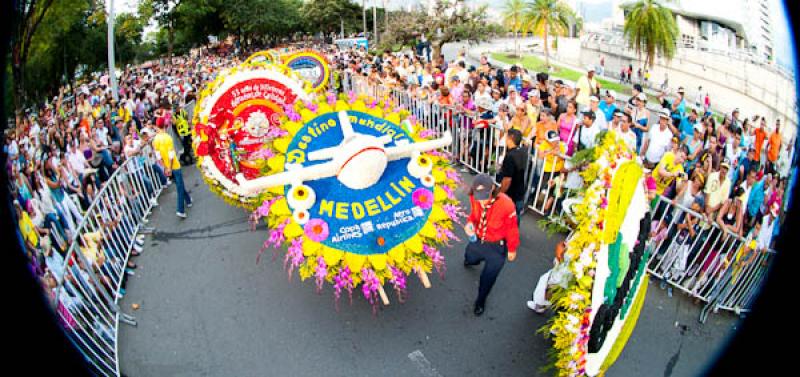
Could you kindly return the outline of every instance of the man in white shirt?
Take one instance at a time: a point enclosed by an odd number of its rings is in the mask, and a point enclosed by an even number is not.
[[[635,133],[631,129],[632,122],[632,118],[630,114],[622,114],[618,129],[614,130],[617,134],[625,143],[631,151],[635,151],[637,139]],[[615,114],[615,120],[617,117]]]
[[[663,155],[669,148],[673,134],[668,125],[671,122],[669,110],[664,109],[659,110],[659,123],[657,127],[651,127],[642,146],[641,155],[645,156],[643,162],[645,166],[650,169],[654,168],[658,163]]]
[[[590,96],[590,106],[591,110],[595,115],[595,120],[594,124],[602,130],[608,129],[607,121],[605,114],[599,107],[600,99],[596,96]]]
[[[574,139],[581,146],[580,149],[590,148],[594,147],[596,143],[595,140],[597,134],[602,131],[599,126],[595,125],[596,119],[595,113],[587,110],[583,115],[581,127],[575,134]]]

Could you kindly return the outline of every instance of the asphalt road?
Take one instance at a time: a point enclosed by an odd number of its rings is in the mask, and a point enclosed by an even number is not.
[[[127,286],[127,294],[121,303],[125,311],[136,316],[139,327],[120,326],[119,341],[121,371],[128,376],[488,376],[528,376],[547,375],[539,369],[546,364],[550,343],[536,332],[547,320],[524,307],[539,276],[549,268],[556,238],[548,239],[536,226],[537,215],[525,214],[522,223],[522,245],[517,261],[507,264],[488,300],[486,313],[480,318],[471,313],[481,268],[465,269],[462,265],[463,242],[444,252],[448,264],[445,279],[431,276],[432,288],[425,290],[417,279],[408,278],[409,299],[400,305],[392,294],[390,307],[381,307],[376,316],[358,291],[354,293],[352,306],[344,296],[337,313],[330,285],[317,295],[313,281],[301,282],[296,274],[289,282],[280,258],[272,262],[269,250],[258,265],[255,258],[267,235],[263,225],[251,232],[245,211],[231,207],[208,191],[195,167],[187,167],[184,175],[195,204],[186,220],[175,218],[175,185],[164,191],[149,223],[158,231],[147,238],[143,255],[136,259],[139,267]],[[697,376],[735,327],[735,317],[724,312],[713,316],[702,326],[696,320],[700,308],[678,293],[671,299],[655,284],[651,284],[641,317],[626,349],[607,376]],[[142,305],[136,312],[130,308],[133,303]]]

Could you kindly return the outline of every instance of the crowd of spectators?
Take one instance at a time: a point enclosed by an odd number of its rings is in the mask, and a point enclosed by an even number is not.
[[[119,77],[117,97],[113,95],[108,75],[97,74],[71,87],[62,87],[52,100],[31,108],[16,117],[14,124],[4,135],[3,151],[6,155],[9,191],[15,210],[18,240],[28,256],[30,270],[40,281],[52,299],[63,280],[86,275],[86,268],[92,268],[99,278],[99,286],[87,283],[93,280],[86,277],[82,283],[90,289],[106,289],[111,296],[125,293],[112,286],[110,277],[115,277],[114,264],[123,265],[113,246],[129,235],[131,216],[142,217],[141,206],[127,205],[135,198],[136,186],[115,185],[116,195],[105,196],[98,202],[98,194],[109,179],[121,166],[140,166],[148,160],[163,185],[171,183],[156,159],[145,158],[158,128],[174,129],[176,114],[187,108],[190,116],[197,90],[213,79],[218,70],[238,63],[238,58],[222,56],[204,49],[185,56],[161,59],[125,68]],[[91,267],[86,265],[68,251],[73,243]],[[89,221],[102,225],[99,230],[80,229],[82,222]],[[132,257],[142,252],[142,238],[138,237],[133,244]],[[182,161],[191,162],[191,147],[185,142]],[[124,273],[130,275],[137,266],[133,260],[128,260]],[[89,219],[87,210],[95,203],[97,219]],[[144,190],[153,190],[153,183],[144,176]],[[136,158],[138,163],[124,165],[126,159]],[[78,268],[73,275],[63,273],[70,268]]]
[[[780,121],[756,114],[744,118],[738,108],[718,122],[710,111],[707,100],[688,100],[682,86],[668,95],[663,90],[654,105],[638,84],[633,85],[631,97],[623,100],[613,91],[603,89],[595,76],[595,66],[588,66],[585,74],[574,83],[551,79],[546,72],[535,73],[516,65],[505,68],[490,63],[488,57],[482,56],[476,66],[468,64],[463,50],[454,61],[447,62],[442,55],[429,61],[423,54],[386,52],[373,56],[365,50],[353,48],[339,52],[334,58],[338,68],[356,79],[404,93],[418,103],[437,104],[474,119],[469,125],[472,132],[481,127],[496,128],[499,139],[511,128],[522,132],[523,142],[539,160],[537,170],[552,174],[545,187],[553,188],[558,183],[569,187],[575,168],[567,160],[578,150],[594,146],[597,134],[604,131],[614,132],[639,156],[659,195],[683,213],[690,208],[699,216],[698,227],[707,229],[710,223],[742,238],[756,241],[758,251],[770,249],[779,229],[785,207],[795,142],[785,142]],[[668,227],[673,211],[653,231]],[[664,214],[666,204],[658,208],[657,214]],[[503,156],[498,153],[496,164],[500,165]],[[547,137],[555,132],[559,138]],[[690,228],[684,223],[681,230]],[[451,119],[448,127],[455,127]]]

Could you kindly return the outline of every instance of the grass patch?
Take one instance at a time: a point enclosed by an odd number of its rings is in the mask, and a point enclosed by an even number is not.
[[[491,54],[493,59],[509,64],[520,63],[526,68],[535,72],[544,72],[546,65],[543,59],[534,56],[526,55],[522,59],[509,57],[508,55],[500,53]],[[554,64],[551,64],[555,70],[548,72],[550,76],[576,82],[584,73],[580,72]],[[603,89],[609,89],[619,93],[623,93],[629,95],[631,94],[631,87],[616,82],[598,78],[597,80]]]

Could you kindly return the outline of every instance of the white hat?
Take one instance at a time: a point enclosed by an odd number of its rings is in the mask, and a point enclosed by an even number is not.
[[[641,92],[635,97],[639,100],[642,101],[646,101],[647,99],[647,97],[645,93]]]
[[[705,129],[701,122],[700,124],[699,122],[697,123],[695,123],[694,128],[695,131],[700,133],[702,134],[705,130]]]
[[[596,96],[590,96],[590,98],[589,98],[591,102],[599,102],[599,98]]]
[[[616,98],[617,97],[615,92],[612,90],[607,90],[606,92],[608,97],[609,96]]]
[[[508,90],[508,92],[515,91],[516,93],[516,87],[513,85],[509,85]]]
[[[660,109],[659,112],[659,116],[667,119],[671,118],[671,115],[669,111],[665,109]]]
[[[596,69],[594,65],[590,64],[586,66],[587,73],[593,71],[597,70]]]

